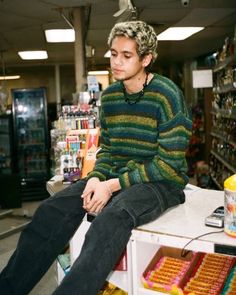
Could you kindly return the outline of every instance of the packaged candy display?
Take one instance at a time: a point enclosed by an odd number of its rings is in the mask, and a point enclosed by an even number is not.
[[[227,279],[222,292],[221,291],[221,295],[232,295],[236,294],[236,264],[232,269]]]
[[[64,182],[72,182],[78,180],[86,174],[82,170],[85,163],[84,159],[89,156],[86,153],[90,153],[90,162],[89,167],[86,168],[86,173],[91,169],[95,159],[94,155],[97,149],[98,140],[98,134],[97,130],[98,122],[98,108],[96,103],[90,104],[90,98],[93,99],[89,92],[80,93],[79,100],[76,105],[66,105],[62,106],[62,111],[58,118],[58,120],[53,123],[54,129],[51,130],[51,175],[64,175]],[[89,130],[94,130],[92,136]],[[91,154],[93,154],[93,158],[91,162]],[[97,140],[93,143],[94,138]],[[94,102],[98,102],[97,98]]]
[[[71,183],[75,182],[81,178],[81,169],[77,168],[66,168],[63,170],[63,174],[64,178],[63,183]]]
[[[187,294],[191,292],[196,295],[220,295],[225,282],[229,273],[231,269],[235,263],[235,258],[231,256],[227,256],[216,254],[202,254],[202,258],[201,258],[198,266],[184,288],[184,294]]]
[[[83,152],[85,148],[86,143],[87,129],[75,130],[78,133],[74,134],[71,130],[62,130],[53,129],[51,132],[51,139],[52,153],[51,151],[52,168],[51,175],[63,175],[64,172],[68,173],[68,168],[71,173],[75,168],[77,173],[78,169],[81,171],[83,162]]]
[[[154,269],[148,272],[144,279],[144,286],[145,286],[154,290],[165,291],[167,291],[171,289],[172,285],[179,285],[181,279],[184,275],[186,270],[189,266],[190,261],[182,261],[179,259],[163,256],[158,262],[154,268]]]
[[[153,290],[166,293],[170,293],[173,287],[182,288],[186,279],[190,273],[192,268],[194,267],[197,262],[198,258],[197,254],[190,251],[185,257],[182,257],[180,249],[169,247],[161,247],[156,254],[144,272],[141,279],[144,287]]]
[[[174,295],[231,295],[235,294],[236,286],[236,257],[217,254],[194,253],[190,251],[185,257],[183,257],[180,249],[169,247],[161,247],[156,254],[143,273],[141,280],[144,287],[151,290]]]
[[[59,157],[59,174],[64,176],[64,183],[74,182],[81,178],[85,177],[92,169],[96,159],[96,152],[98,148],[99,136],[99,131],[98,127],[93,129],[73,130],[67,131],[66,136],[64,143],[58,142],[58,145],[64,147],[60,150]]]

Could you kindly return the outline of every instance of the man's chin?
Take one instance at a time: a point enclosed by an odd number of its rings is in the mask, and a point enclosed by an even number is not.
[[[123,73],[117,71],[113,71],[112,74],[114,79],[118,81],[121,81],[125,79],[124,75],[123,74]]]
[[[113,73],[113,78],[117,81],[123,81],[124,79],[124,78],[118,75],[114,75]]]

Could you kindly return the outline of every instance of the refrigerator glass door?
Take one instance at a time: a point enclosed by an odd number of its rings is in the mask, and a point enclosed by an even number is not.
[[[1,117],[0,115],[0,174],[5,174],[9,175],[13,173],[12,168],[12,142],[12,138],[13,134],[12,133],[11,116],[6,115],[2,115]]]
[[[42,87],[38,89],[14,90],[14,107],[15,117],[14,115],[15,123],[15,132],[17,147],[17,151],[18,167],[20,176],[25,179],[43,178],[48,176],[48,157],[47,153],[48,149],[48,143],[46,123],[46,114],[45,91]]]

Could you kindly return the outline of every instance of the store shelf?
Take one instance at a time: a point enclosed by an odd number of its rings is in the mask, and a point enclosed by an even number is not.
[[[215,73],[220,71],[224,69],[228,66],[232,64],[235,64],[236,56],[236,54],[232,55],[234,56],[230,56],[228,57],[223,61],[216,65],[214,69],[213,68],[213,72],[215,72]]]
[[[221,59],[224,57],[224,60],[222,60],[217,64],[213,70],[213,82],[214,86],[212,90],[213,97],[212,102],[212,108],[211,112],[212,118],[212,127],[211,131],[212,143],[210,152],[211,156],[209,164],[210,168],[210,175],[213,182],[221,190],[223,187],[224,180],[236,172],[236,131],[236,110],[235,106],[236,98],[236,83],[234,71],[236,64],[236,53],[232,54],[232,52],[224,52],[225,46],[227,44],[223,44],[222,53]]]
[[[217,180],[213,175],[211,172],[210,175],[212,179],[212,180],[215,184],[220,190],[223,190],[223,187]]]
[[[109,275],[107,279],[109,282],[123,290],[123,291],[128,292],[128,276],[127,271],[114,271]]]
[[[220,109],[213,109],[211,112],[211,114],[219,116],[226,118],[235,120],[236,118],[236,110],[235,108],[230,110]]]
[[[235,166],[230,164],[228,160],[224,159],[223,156],[222,156],[218,153],[216,151],[212,150],[211,153],[213,155],[226,167],[230,170],[231,170],[232,173],[236,173],[236,168]]]
[[[214,87],[213,90],[214,93],[222,94],[223,93],[231,92],[236,91],[236,83],[234,83],[236,82],[232,83],[218,87]]]
[[[222,134],[216,132],[212,132],[210,133],[212,137],[215,137],[220,139],[234,146],[235,148],[236,146],[236,142],[232,140],[230,140],[230,136],[226,133],[225,132]]]
[[[166,293],[158,292],[159,291],[154,291],[143,288],[139,288],[138,294],[141,295],[163,295],[161,294],[166,295]]]

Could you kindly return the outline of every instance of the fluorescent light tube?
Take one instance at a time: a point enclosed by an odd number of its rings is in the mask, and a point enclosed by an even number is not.
[[[170,27],[161,33],[157,36],[158,40],[163,41],[173,41],[184,40],[188,38],[192,35],[204,29],[204,27]]]
[[[52,29],[50,30],[45,30],[45,34],[47,42],[52,43],[57,43],[70,42],[74,42],[75,40],[75,33],[74,29]]]
[[[101,71],[103,70],[99,71],[90,71],[89,70],[88,75],[108,75],[109,73],[109,71],[105,70]]]
[[[0,80],[10,80],[19,79],[20,77],[20,75],[7,75],[5,76],[0,76]]]
[[[18,51],[19,57],[20,55],[21,59],[26,60],[32,60],[43,59],[47,59],[48,57],[48,55],[46,51],[20,51],[19,53]]]

